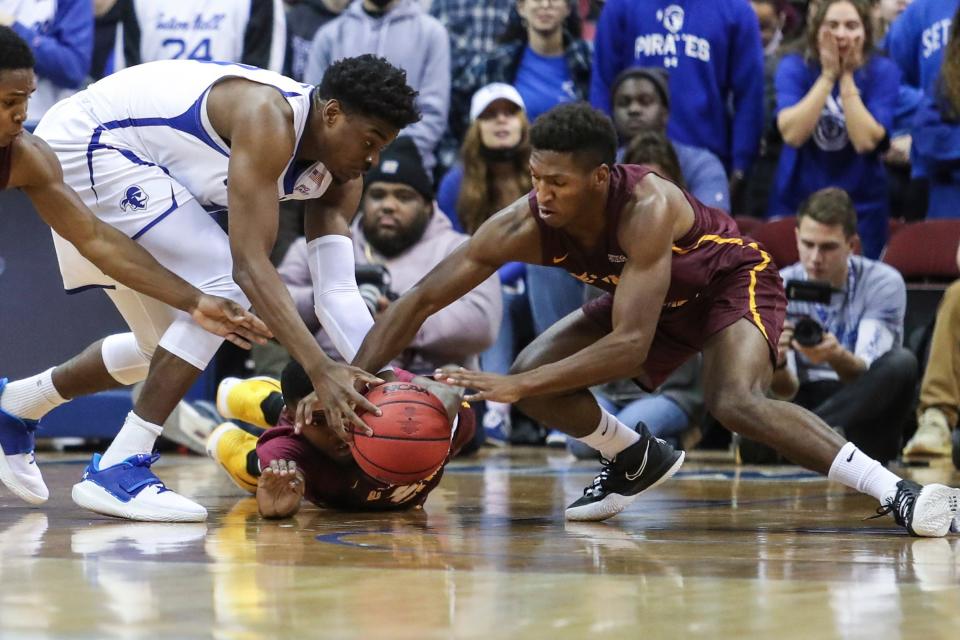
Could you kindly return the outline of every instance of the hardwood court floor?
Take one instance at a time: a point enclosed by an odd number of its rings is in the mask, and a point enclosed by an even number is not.
[[[166,456],[156,468],[170,486],[200,500],[211,512],[206,525],[129,523],[82,512],[69,501],[69,488],[81,474],[83,461],[76,456],[41,455],[41,464],[53,496],[47,506],[36,509],[0,493],[0,638],[265,638],[695,638],[957,638],[960,627],[960,537],[927,541],[908,537],[890,518],[863,521],[873,510],[872,500],[795,468],[743,468],[694,457],[674,479],[651,492],[618,517],[603,524],[564,524],[562,510],[592,477],[592,466],[540,449],[495,450],[452,465],[423,512],[403,514],[340,514],[306,507],[293,521],[260,521],[252,500],[241,496],[214,464],[198,457]],[[950,466],[913,471],[916,480],[960,482]]]

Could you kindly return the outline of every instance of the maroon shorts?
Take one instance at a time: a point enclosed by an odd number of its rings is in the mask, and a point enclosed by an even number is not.
[[[700,352],[711,337],[744,317],[755,325],[764,337],[768,345],[772,362],[776,363],[778,342],[786,313],[786,301],[782,281],[777,271],[771,267],[758,271],[748,268],[742,268],[726,276],[710,287],[709,292],[678,308],[662,310],[651,346],[643,366],[646,377],[636,381],[649,391],[657,388],[680,366],[692,356]],[[585,304],[582,309],[587,317],[608,331],[612,331],[613,294],[608,293]]]

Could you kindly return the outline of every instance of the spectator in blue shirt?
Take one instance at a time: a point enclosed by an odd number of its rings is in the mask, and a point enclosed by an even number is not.
[[[926,217],[960,217],[957,205],[960,200],[960,176],[952,164],[956,140],[956,123],[942,117],[942,94],[940,90],[940,71],[945,62],[952,25],[956,25],[954,15],[960,8],[959,0],[915,0],[892,25],[887,35],[887,45],[890,55],[902,70],[904,83],[922,90],[924,95],[914,119],[912,158],[912,176],[929,181],[929,200]]]
[[[874,52],[869,7],[865,0],[823,0],[810,25],[805,52],[785,56],[776,72],[777,124],[785,143],[780,158],[770,212],[772,216],[794,215],[804,200],[818,190],[831,186],[843,188],[851,195],[856,208],[864,256],[877,259],[886,241],[889,210],[886,173],[880,156],[892,124],[897,101],[900,74],[895,64]]]
[[[37,90],[30,100],[27,118],[27,126],[32,128],[53,104],[71,95],[81,88],[90,70],[94,40],[94,13],[92,0],[36,0],[29,2],[16,3],[15,14],[7,13],[2,9],[11,3],[0,3],[0,25],[13,28],[20,37],[28,43],[36,59]]]
[[[887,35],[886,44],[890,56],[902,70],[904,84],[923,89],[929,96],[935,93],[936,82],[949,36],[953,15],[960,4],[959,0],[914,0],[892,25]]]
[[[591,63],[590,45],[565,29],[571,12],[571,0],[516,0],[516,9],[522,21],[512,22],[502,39],[504,43],[489,55],[477,57],[452,83],[451,110],[455,113],[466,114],[465,106],[475,92],[485,85],[496,82],[511,84],[516,87],[525,102],[527,117],[532,122],[538,115],[559,103],[586,98],[589,90]],[[461,122],[452,124],[455,134],[460,134],[468,124],[461,115]]]
[[[626,162],[634,162],[624,158],[624,153],[631,140],[643,131],[650,130],[666,134],[670,113],[670,98],[667,74],[663,69],[635,67],[621,72],[612,87],[613,94],[612,105],[613,119],[621,145],[618,157]],[[707,149],[687,145],[671,140],[672,146],[687,190],[703,203],[730,212],[730,203],[727,179],[723,166],[719,159]]]
[[[719,157],[731,173],[733,187],[738,186],[757,153],[763,125],[763,52],[757,18],[747,1],[734,0],[608,0],[600,16],[595,37],[594,70],[591,82],[590,99],[594,105],[611,113],[611,90],[614,80],[622,70],[635,66],[660,66],[670,71],[670,92],[675,98],[668,130],[669,137],[676,142],[707,148]]]

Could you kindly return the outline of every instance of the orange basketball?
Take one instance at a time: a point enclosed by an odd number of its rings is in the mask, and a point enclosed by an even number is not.
[[[392,382],[375,387],[365,396],[382,410],[381,416],[365,413],[361,417],[375,432],[369,436],[354,431],[353,458],[367,475],[390,484],[410,484],[428,477],[441,466],[450,452],[451,425],[442,402],[423,387],[409,382]]]

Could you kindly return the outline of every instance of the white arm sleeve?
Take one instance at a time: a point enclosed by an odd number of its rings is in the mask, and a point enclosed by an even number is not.
[[[308,259],[314,294],[314,309],[325,331],[344,360],[352,362],[363,340],[373,325],[373,319],[359,292],[355,277],[355,260],[352,240],[348,237],[339,235],[325,235],[308,242]]]

